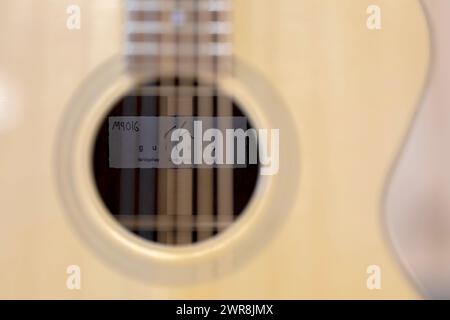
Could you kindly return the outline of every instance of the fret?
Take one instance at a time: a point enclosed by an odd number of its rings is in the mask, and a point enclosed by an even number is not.
[[[165,43],[161,44],[155,43],[135,42],[131,42],[126,45],[125,55],[128,56],[150,56],[149,57],[161,55],[170,56],[177,56],[192,57],[197,55],[214,57],[231,56],[232,52],[231,46],[227,43],[218,43],[200,44],[200,45],[184,43],[179,44],[173,43]]]
[[[218,35],[230,35],[232,31],[231,28],[231,24],[228,22],[208,22],[196,25],[190,25],[190,27],[182,28],[178,29],[176,25],[169,23],[164,23],[157,21],[129,21],[126,25],[126,32],[128,35],[137,34],[159,34],[163,33],[168,34],[173,34],[177,33],[186,34],[195,34]]]
[[[170,72],[179,68],[180,70],[216,74],[222,74],[231,70],[232,51],[231,38],[233,30],[230,17],[231,13],[231,0],[126,0],[127,19],[125,25],[125,39],[124,54],[131,70],[140,72],[157,68],[163,72]]]
[[[170,11],[178,7],[177,0],[127,0],[126,10],[129,12],[153,12]],[[181,8],[189,10],[190,7],[192,11],[193,10],[198,10],[205,11],[213,13],[218,12],[226,12],[232,10],[229,1],[225,0],[195,0],[191,1],[187,0],[183,0],[181,3]]]

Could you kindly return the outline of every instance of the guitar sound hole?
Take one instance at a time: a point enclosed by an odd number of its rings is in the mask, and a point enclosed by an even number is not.
[[[251,129],[252,124],[234,100],[218,93],[217,88],[201,85],[195,81],[183,81],[177,79],[156,82],[137,88],[122,98],[113,106],[101,125],[96,138],[93,156],[93,172],[100,197],[109,211],[123,227],[146,240],[168,245],[185,245],[209,239],[230,227],[242,213],[252,197],[259,175],[259,165],[250,160],[249,152],[256,149],[251,146],[251,139],[245,139],[245,164],[206,164],[202,157],[201,164],[175,165],[168,160],[174,147],[165,145],[175,130],[190,126],[191,133],[194,132],[192,124],[202,122],[204,128]],[[202,141],[201,147],[207,146],[211,141]],[[191,135],[189,138],[194,145],[194,139],[199,137]],[[210,155],[217,156],[215,147]],[[237,155],[237,141],[234,151]]]

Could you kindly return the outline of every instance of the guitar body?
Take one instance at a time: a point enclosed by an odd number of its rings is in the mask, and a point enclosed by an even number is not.
[[[426,88],[409,134],[402,147],[389,180],[386,196],[385,214],[390,237],[400,261],[420,292],[429,299],[446,299],[450,298],[449,282],[450,276],[449,272],[448,239],[450,224],[448,218],[448,196],[450,191],[448,185],[449,171],[447,167],[449,155],[446,147],[450,128],[448,112],[448,103],[450,96],[447,89],[448,77],[450,69],[449,57],[450,49],[447,33],[449,26],[448,17],[450,9],[450,3],[423,0],[423,4],[430,22],[430,32],[432,47],[430,68]]]
[[[386,236],[382,212],[382,201],[385,182],[414,116],[426,78],[429,59],[429,41],[426,17],[419,2],[408,0],[379,0],[383,20],[382,30],[368,30],[366,25],[368,1],[354,0],[234,0],[234,45],[236,64],[233,79],[223,80],[223,87],[241,102],[245,110],[258,126],[280,129],[280,166],[278,175],[264,177],[241,221],[213,240],[180,249],[145,244],[118,227],[99,204],[87,160],[97,127],[108,103],[120,96],[131,81],[121,70],[123,10],[121,1],[101,0],[80,0],[82,23],[80,30],[68,31],[66,9],[73,1],[3,1],[0,7],[1,42],[0,61],[0,103],[4,105],[0,129],[0,213],[3,222],[0,226],[0,298],[134,298],[138,299],[257,298],[287,299],[344,298],[372,299],[419,298],[398,264]],[[382,290],[368,290],[366,268],[378,265],[382,272]],[[81,266],[82,290],[69,290],[66,286],[69,265]],[[97,92],[86,94],[89,88]]]

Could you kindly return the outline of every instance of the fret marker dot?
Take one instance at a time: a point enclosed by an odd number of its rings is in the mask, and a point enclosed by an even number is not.
[[[172,13],[172,15],[171,20],[174,25],[179,27],[183,25],[185,21],[185,16],[184,12],[180,11],[181,10],[177,10]]]

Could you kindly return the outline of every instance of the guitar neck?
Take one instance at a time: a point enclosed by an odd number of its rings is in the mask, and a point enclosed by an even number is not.
[[[124,53],[129,66],[133,70],[150,74],[157,72],[161,74],[210,74],[215,76],[230,72],[232,61],[232,45],[231,4],[229,0],[125,0],[126,16]]]

